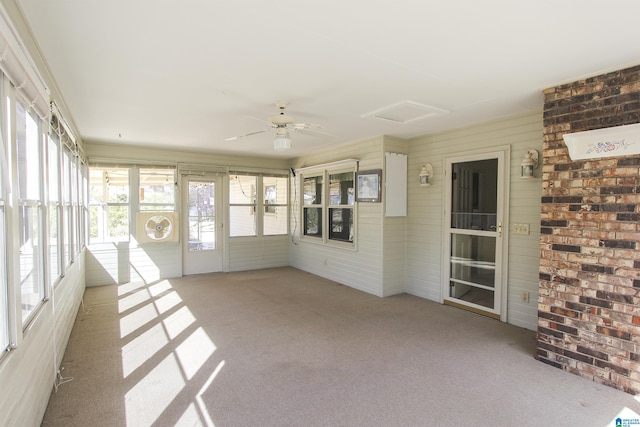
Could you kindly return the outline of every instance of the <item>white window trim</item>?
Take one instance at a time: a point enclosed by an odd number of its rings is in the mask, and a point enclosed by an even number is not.
[[[331,205],[330,200],[329,177],[332,175],[349,172],[353,172],[355,185],[355,175],[358,170],[358,160],[354,159],[348,159],[339,161],[328,163],[297,169],[299,179],[298,210],[298,220],[301,225],[298,236],[301,242],[316,244],[350,250],[357,251],[358,233],[357,234],[358,203],[354,201],[354,205],[347,207],[349,209],[353,209],[353,219],[354,235],[353,242],[348,242],[330,239],[329,234],[330,221],[329,220],[329,209],[342,207],[338,205]],[[320,206],[314,205],[309,207],[321,207],[322,211],[322,228],[323,232],[321,237],[309,236],[304,234],[305,227],[304,220],[304,182],[305,178],[311,178],[316,176],[322,176],[323,180],[322,193],[322,203]]]
[[[245,206],[249,207],[254,211],[254,215],[259,212],[255,219],[255,226],[256,230],[254,235],[234,236],[229,235],[229,239],[237,240],[244,239],[267,238],[276,238],[289,235],[290,231],[290,224],[287,220],[287,228],[282,234],[274,234],[264,235],[264,219],[265,215],[270,215],[265,212],[265,206],[282,207],[287,207],[287,218],[289,218],[290,206],[289,199],[290,191],[288,178],[286,192],[287,198],[287,203],[269,205],[265,204],[264,191],[265,186],[264,181],[264,177],[289,178],[286,173],[279,170],[276,172],[265,172],[265,170],[258,171],[255,169],[237,169],[229,172],[229,176],[237,175],[252,176],[256,178],[256,184],[255,199],[254,203],[228,203],[229,213],[229,221],[231,221],[230,207]]]

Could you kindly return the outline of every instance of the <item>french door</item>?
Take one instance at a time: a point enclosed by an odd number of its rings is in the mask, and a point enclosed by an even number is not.
[[[222,271],[223,263],[221,199],[222,188],[220,176],[208,176],[185,176],[183,180],[183,237],[183,275],[208,273]]]
[[[506,275],[502,268],[506,265],[504,247],[506,243],[504,226],[506,197],[505,180],[507,168],[505,164],[506,150],[478,154],[452,157],[446,159],[447,183],[445,209],[445,232],[443,261],[445,260],[443,283],[444,303],[500,319],[503,314],[503,282]]]

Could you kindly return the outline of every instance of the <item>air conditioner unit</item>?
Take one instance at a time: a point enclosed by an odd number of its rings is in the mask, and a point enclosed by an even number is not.
[[[174,212],[160,212],[142,211],[137,213],[136,217],[137,227],[137,239],[139,244],[146,243],[177,242],[179,237],[179,232],[178,215]]]

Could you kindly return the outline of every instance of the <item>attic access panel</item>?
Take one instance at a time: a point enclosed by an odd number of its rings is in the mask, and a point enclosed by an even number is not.
[[[446,110],[413,101],[407,100],[364,114],[360,117],[365,118],[372,117],[404,124],[407,123],[448,113],[448,111]]]

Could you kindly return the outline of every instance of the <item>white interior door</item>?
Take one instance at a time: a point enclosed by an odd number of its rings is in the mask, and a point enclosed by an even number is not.
[[[443,261],[445,260],[443,283],[444,303],[457,306],[497,318],[501,318],[503,294],[505,232],[503,228],[506,198],[505,185],[505,151],[497,151],[488,153],[447,158],[446,162],[447,180],[445,211],[445,232]]]
[[[223,241],[222,236],[223,228],[221,211],[222,179],[218,176],[203,176],[185,176],[183,180],[183,237],[183,275],[199,274],[223,271]]]

